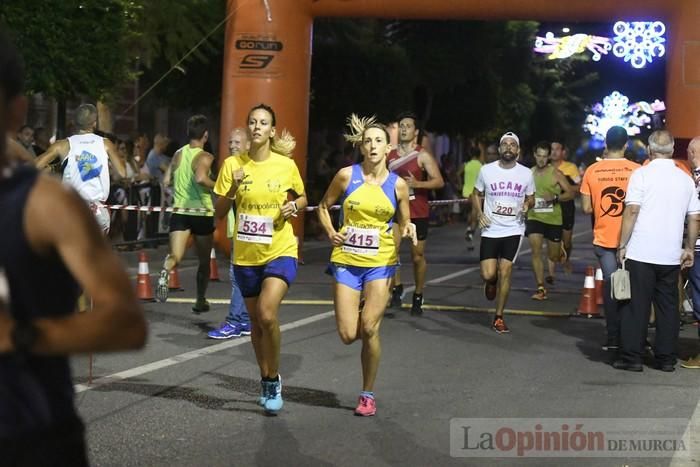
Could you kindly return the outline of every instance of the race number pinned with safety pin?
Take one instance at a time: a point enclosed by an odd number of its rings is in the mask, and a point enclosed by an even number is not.
[[[272,217],[249,215],[240,212],[237,225],[237,240],[251,243],[268,244],[272,244],[273,226],[273,221]]]
[[[516,217],[519,212],[516,202],[496,201],[494,207],[492,214],[500,216],[509,217]]]
[[[365,228],[359,228],[348,226],[345,231],[346,239],[342,247],[342,251],[344,252],[363,255],[375,256],[378,254],[379,246],[379,229]]]
[[[552,213],[554,210],[554,205],[552,201],[545,200],[545,199],[535,197],[535,204],[533,210],[536,213]]]

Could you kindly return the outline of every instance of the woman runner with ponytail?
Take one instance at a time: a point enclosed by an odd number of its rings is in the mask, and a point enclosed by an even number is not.
[[[373,390],[381,352],[379,336],[379,328],[390,294],[390,286],[398,262],[392,231],[393,221],[397,218],[402,236],[411,238],[415,246],[417,242],[415,225],[410,223],[408,186],[405,181],[387,169],[386,157],[390,149],[388,132],[384,126],[376,123],[374,117],[361,119],[353,115],[350,119],[351,132],[345,138],[361,148],[363,162],[340,170],[333,179],[319,206],[319,218],[333,246],[330,269],[335,279],[335,310],[338,332],[343,343],[350,344],[358,339],[362,340],[361,360],[362,364],[363,385],[355,415],[375,416],[376,408]],[[336,232],[328,210],[339,198],[342,203],[342,227]],[[365,300],[363,310],[359,310],[361,294]]]
[[[275,131],[276,119],[273,109],[261,103],[252,108],[248,115],[249,153],[226,159],[213,190],[219,197],[216,204],[216,218],[225,218],[235,200],[236,208],[232,261],[234,265],[234,275],[246,303],[251,322],[251,338],[261,375],[261,395],[258,402],[269,413],[276,413],[283,407],[281,379],[279,375],[280,335],[278,312],[281,302],[297,274],[297,241],[289,220],[299,210],[303,210],[307,205],[303,182],[296,165],[289,156],[295,145],[293,138],[285,131],[280,138]]]

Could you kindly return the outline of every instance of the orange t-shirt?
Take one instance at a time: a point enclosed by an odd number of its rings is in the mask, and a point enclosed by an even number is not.
[[[641,167],[636,163],[623,158],[621,159],[604,159],[589,166],[585,172],[582,180],[580,190],[581,194],[591,197],[594,219],[594,245],[609,248],[618,248],[625,197],[630,175],[635,169]]]
[[[694,178],[691,171],[690,166],[687,160],[677,159],[673,159],[675,165],[682,170],[688,175],[692,178]],[[642,165],[645,166],[649,164],[650,160],[646,159],[643,163]]]

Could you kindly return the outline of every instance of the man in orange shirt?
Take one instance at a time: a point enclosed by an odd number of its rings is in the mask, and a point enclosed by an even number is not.
[[[602,346],[604,350],[617,351],[619,346],[621,307],[629,306],[629,302],[619,302],[610,297],[610,276],[618,267],[616,254],[619,242],[625,198],[630,175],[639,165],[624,158],[624,151],[628,138],[626,130],[619,126],[612,126],[606,134],[606,143],[607,153],[606,158],[589,166],[583,176],[580,189],[583,212],[594,216],[594,251],[600,263],[604,279],[604,305],[607,333],[607,342]]]

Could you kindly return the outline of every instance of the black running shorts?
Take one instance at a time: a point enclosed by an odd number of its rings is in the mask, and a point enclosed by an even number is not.
[[[213,216],[198,216],[173,213],[170,219],[170,232],[179,231],[184,231],[189,230],[194,235],[202,236],[211,235],[215,229],[214,220]]]
[[[505,259],[509,261],[514,262],[517,257],[521,242],[522,236],[516,235],[517,236],[512,236],[497,238],[482,237],[480,244],[480,260],[482,261],[488,259]]]

